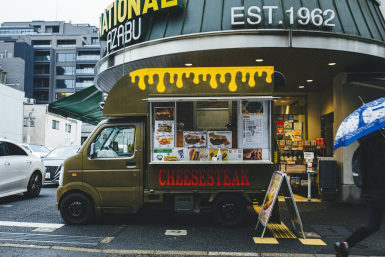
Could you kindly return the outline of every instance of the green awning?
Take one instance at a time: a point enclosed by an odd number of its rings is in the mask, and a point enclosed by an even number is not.
[[[95,125],[105,118],[103,116],[103,110],[100,108],[99,103],[102,102],[102,92],[98,90],[94,85],[67,97],[63,99],[51,103],[48,108],[49,112],[57,114],[62,116],[71,118]]]

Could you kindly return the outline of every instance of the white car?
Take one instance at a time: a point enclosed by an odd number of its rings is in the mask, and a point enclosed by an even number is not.
[[[23,144],[25,143],[21,144],[20,145],[29,151],[34,155],[41,158],[47,155],[50,151],[49,149],[42,145],[32,144]]]
[[[43,184],[45,180],[45,174],[46,174],[44,165],[41,159],[23,148],[16,143],[9,140],[0,138],[0,197],[2,197],[22,193],[27,196],[31,197],[35,197],[39,195]]]

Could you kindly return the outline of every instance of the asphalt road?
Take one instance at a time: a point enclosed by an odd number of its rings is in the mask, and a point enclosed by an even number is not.
[[[133,215],[106,215],[96,222],[92,224],[81,226],[66,225],[55,208],[56,200],[56,187],[43,187],[40,197],[30,199],[25,198],[22,194],[4,198],[0,198],[0,256],[132,256],[136,255],[147,256],[296,256],[335,256],[332,247],[333,243],[343,239],[366,221],[365,205],[361,204],[352,204],[335,202],[313,203],[297,203],[298,208],[305,232],[315,232],[326,245],[319,246],[313,245],[303,245],[299,239],[278,239],[278,244],[256,244],[253,239],[262,235],[262,227],[255,231],[257,217],[250,207],[247,220],[242,226],[234,228],[225,228],[217,226],[213,221],[209,211],[198,214],[178,214],[162,212],[146,211]],[[381,231],[358,245],[352,252],[352,256],[385,256],[385,229],[383,224]],[[290,217],[284,202],[280,202],[282,220],[292,230]],[[166,230],[170,230],[178,235],[165,235]],[[53,230],[46,228],[54,225],[62,227]],[[272,238],[272,234],[267,230],[265,237]],[[23,222],[18,224],[4,222]],[[298,233],[294,231],[295,236],[300,237]],[[179,235],[186,231],[188,235]]]

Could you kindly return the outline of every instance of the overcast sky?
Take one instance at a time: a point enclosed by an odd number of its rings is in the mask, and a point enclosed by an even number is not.
[[[99,18],[101,14],[113,0],[0,0],[1,4],[0,24],[4,22],[18,21],[22,21],[22,22],[35,20],[56,21],[62,21],[76,23],[87,23],[95,26],[99,26]]]

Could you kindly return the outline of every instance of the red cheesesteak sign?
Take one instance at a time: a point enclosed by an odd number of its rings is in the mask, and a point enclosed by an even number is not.
[[[249,169],[185,169],[161,169],[159,172],[159,185],[162,186],[250,186],[248,175]]]

